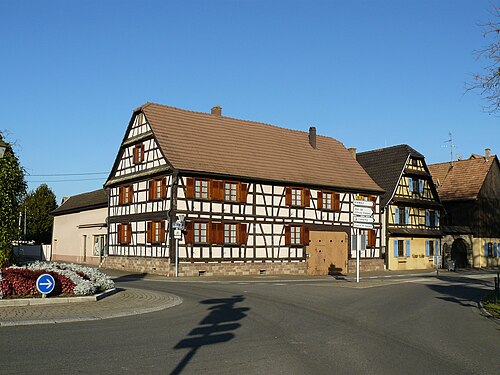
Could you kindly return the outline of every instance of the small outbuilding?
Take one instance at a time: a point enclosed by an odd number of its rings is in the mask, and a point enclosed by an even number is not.
[[[95,265],[99,265],[104,255],[107,248],[107,222],[106,222],[108,207],[107,195],[104,189],[94,191],[73,196],[63,200],[63,202],[58,208],[51,212],[54,217],[53,233],[52,238],[52,261],[62,261],[80,263]]]

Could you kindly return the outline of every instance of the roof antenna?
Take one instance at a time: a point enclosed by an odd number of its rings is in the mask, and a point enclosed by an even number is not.
[[[449,139],[443,142],[445,143],[449,143],[442,146],[443,147],[449,147],[450,149],[450,163],[453,163],[453,149],[457,147],[454,143],[453,145],[452,134],[453,133],[449,132]]]

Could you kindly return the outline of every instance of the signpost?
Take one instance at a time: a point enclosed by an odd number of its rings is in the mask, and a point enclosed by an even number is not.
[[[374,224],[373,210],[374,202],[361,199],[355,199],[353,203],[354,204],[353,213],[353,227],[355,228],[356,244],[356,282],[359,283],[359,257],[361,241],[358,237],[360,234],[360,229],[373,229],[374,227],[373,222]]]
[[[182,239],[182,232],[185,228],[185,216],[183,215],[178,215],[178,219],[176,221],[173,225],[174,231],[174,238],[176,242],[176,247],[175,268],[175,277],[179,277],[179,240]]]
[[[43,274],[38,277],[36,282],[36,286],[38,290],[42,295],[44,299],[48,293],[49,295],[53,290],[55,286],[55,281],[52,275],[48,274]]]

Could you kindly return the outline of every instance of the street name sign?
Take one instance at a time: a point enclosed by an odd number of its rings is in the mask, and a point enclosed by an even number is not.
[[[372,229],[374,228],[373,224],[368,223],[354,222],[353,225],[354,228],[363,229]]]
[[[38,277],[36,282],[36,286],[39,292],[45,295],[50,294],[53,290],[55,286],[55,281],[52,275],[48,274],[43,274]]]

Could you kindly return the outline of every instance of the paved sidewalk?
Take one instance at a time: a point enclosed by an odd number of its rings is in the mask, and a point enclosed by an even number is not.
[[[183,302],[181,298],[172,294],[130,288],[124,289],[118,288],[119,290],[114,294],[95,302],[76,302],[60,304],[22,306],[2,306],[0,303],[0,326],[27,325],[72,322],[97,320],[128,316],[147,313],[161,310],[178,305]]]

